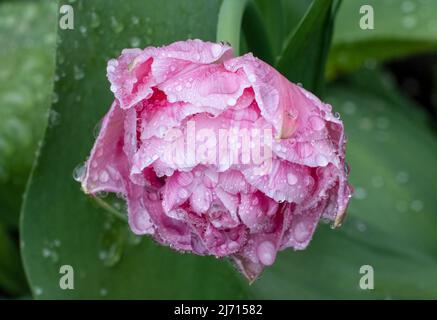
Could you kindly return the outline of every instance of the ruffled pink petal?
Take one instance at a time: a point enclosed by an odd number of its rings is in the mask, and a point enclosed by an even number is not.
[[[101,191],[114,192],[116,193],[124,191],[123,175],[127,160],[123,152],[123,129],[125,114],[119,107],[117,101],[115,101],[108,112],[103,119],[100,131],[93,148],[90,156],[86,163],[85,174],[82,180],[82,187],[85,192],[93,194]]]
[[[127,198],[130,228],[137,234],[151,234],[156,241],[179,250],[220,257],[232,257],[240,271],[252,282],[262,272],[263,268],[274,263],[278,251],[291,247],[295,249],[307,248],[320,218],[328,219],[339,225],[343,219],[352,189],[347,180],[348,174],[345,170],[345,140],[342,120],[332,114],[332,108],[304,89],[290,82],[272,67],[249,54],[236,58],[232,58],[232,50],[228,45],[191,40],[174,43],[160,48],[132,49],[124,50],[119,58],[108,63],[108,77],[116,100],[104,119],[101,131],[89,158],[82,182],[83,189],[91,194],[100,191],[120,192]]]
[[[286,202],[300,203],[311,195],[314,183],[311,171],[306,167],[276,159],[272,159],[271,168],[266,174],[261,175],[257,173],[257,167],[251,166],[243,170],[244,177],[250,184],[271,198],[278,202],[288,201]]]
[[[174,77],[159,85],[159,89],[166,93],[169,102],[183,102],[202,107],[212,108],[217,110],[222,111],[229,107],[235,106],[240,96],[242,96],[244,89],[249,87],[249,83],[245,80],[244,76],[237,73],[227,71],[222,64],[211,64],[209,65],[201,65],[191,70]]]
[[[173,77],[187,68],[190,68],[193,64],[207,64],[226,59],[232,56],[232,50],[228,45],[205,42],[198,40],[188,40],[174,43],[170,45],[158,48],[150,47],[143,50],[137,49],[127,49],[123,50],[121,56],[108,62],[107,75],[111,83],[111,90],[119,101],[121,108],[126,109],[131,107],[145,98],[150,97],[153,93],[152,87]]]
[[[128,188],[127,196],[128,214],[129,225],[133,232],[140,235],[145,234],[155,234],[155,226],[151,219],[148,209],[146,207],[146,203],[151,199],[157,199],[158,197],[157,193],[149,194],[144,192],[143,188],[134,184],[130,184]]]

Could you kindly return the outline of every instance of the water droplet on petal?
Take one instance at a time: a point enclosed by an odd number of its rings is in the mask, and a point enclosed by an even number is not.
[[[222,47],[218,44],[213,44],[211,48],[211,50],[213,57],[217,57],[221,54],[222,50]]]
[[[73,171],[73,178],[78,182],[82,182],[83,178],[84,180],[86,170],[86,166],[83,164],[79,164],[81,165],[76,166]]]
[[[309,121],[311,128],[317,131],[318,131],[322,130],[325,126],[324,120],[317,116],[312,116],[309,120]]]
[[[236,104],[236,99],[232,98],[229,98],[227,102],[228,105],[231,106],[235,106]]]
[[[305,242],[308,238],[310,234],[310,230],[307,227],[303,221],[301,221],[296,224],[293,229],[293,234],[296,241],[301,242]]]
[[[178,176],[178,183],[182,186],[186,186],[192,183],[193,179],[193,174],[190,172],[181,172]]]
[[[298,180],[296,176],[294,174],[290,173],[288,173],[287,176],[287,183],[290,185],[294,185],[296,184]]]
[[[298,146],[298,152],[300,156],[300,157],[305,158],[309,157],[313,152],[313,148],[309,143],[303,142],[305,143],[300,143]]]
[[[327,165],[329,163],[327,157],[322,154],[320,154],[316,156],[316,161],[317,165],[323,167]]]
[[[99,177],[100,182],[104,183],[108,182],[109,178],[109,175],[107,171],[106,170],[102,170],[104,171],[100,172]]]
[[[188,197],[188,193],[186,189],[183,188],[179,190],[178,194],[180,198],[184,199]]]
[[[269,266],[273,264],[275,260],[276,254],[276,248],[274,244],[270,241],[264,241],[258,245],[257,250],[257,255],[260,261],[263,265]]]

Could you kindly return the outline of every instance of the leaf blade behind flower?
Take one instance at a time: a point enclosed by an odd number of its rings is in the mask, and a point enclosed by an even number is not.
[[[87,298],[133,298],[242,298],[248,295],[243,278],[225,261],[219,261],[211,257],[201,257],[189,254],[183,255],[163,246],[159,246],[147,237],[139,239],[131,234],[126,225],[113,219],[82,192],[78,183],[73,180],[72,173],[74,168],[87,158],[93,143],[93,129],[108,109],[113,98],[105,75],[107,60],[119,55],[123,47],[160,45],[188,38],[197,38],[214,41],[219,1],[212,0],[110,1],[77,1],[72,4],[75,14],[75,30],[59,30],[60,44],[57,53],[57,72],[61,77],[54,88],[60,100],[51,107],[59,116],[59,123],[47,130],[40,158],[32,176],[22,214],[21,232],[25,245],[22,252],[29,281],[36,298],[82,299]],[[63,265],[71,265],[74,270],[74,290],[62,290],[59,285],[60,274],[58,269]],[[120,207],[122,201],[117,200]]]
[[[326,60],[332,36],[333,23],[340,1],[326,0],[314,0],[303,17],[298,25],[291,33],[285,44],[276,66],[279,71],[291,81],[296,83],[300,83],[309,90],[317,94],[322,93],[324,82],[324,72]]]

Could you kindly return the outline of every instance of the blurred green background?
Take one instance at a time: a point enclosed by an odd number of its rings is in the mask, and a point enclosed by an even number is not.
[[[188,38],[198,38],[214,41],[220,0],[153,1],[79,0],[49,1],[2,0],[0,4],[0,298],[11,298],[229,298],[285,299],[290,298],[349,298],[358,299],[437,298],[437,132],[437,2],[432,0],[352,0],[315,2],[311,9],[311,0],[255,0],[250,2],[243,17],[241,47],[243,52],[251,52],[275,66],[290,79],[318,92],[344,120],[348,138],[347,158],[355,191],[344,226],[336,230],[320,225],[309,248],[303,252],[285,251],[280,253],[274,266],[266,270],[258,281],[249,286],[227,261],[181,254],[159,246],[149,239],[133,236],[125,225],[97,206],[81,192],[71,173],[86,157],[93,141],[93,129],[110,105],[111,95],[105,76],[105,64],[108,59],[119,55],[122,48],[163,44]],[[75,30],[57,30],[59,9],[63,3],[74,7]],[[62,290],[59,286],[59,267],[65,264],[72,265],[75,271],[75,290]],[[374,266],[375,284],[374,290],[362,290],[359,286],[361,265]],[[367,4],[374,7],[374,30],[360,29],[360,7]]]

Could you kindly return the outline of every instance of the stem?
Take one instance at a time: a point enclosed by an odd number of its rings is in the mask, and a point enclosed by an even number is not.
[[[127,222],[127,218],[126,215],[123,214],[117,210],[105,201],[97,196],[93,196],[92,198],[96,201],[96,203],[104,209],[115,217],[125,222]]]
[[[217,30],[217,34],[216,38],[217,42],[221,41],[225,41],[230,43],[234,50],[234,55],[239,55],[240,36],[241,30],[241,25],[243,13],[248,0],[223,0],[222,4],[220,8],[218,19]]]

